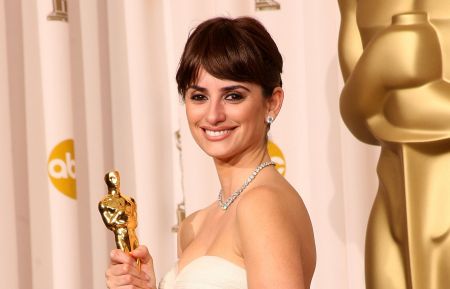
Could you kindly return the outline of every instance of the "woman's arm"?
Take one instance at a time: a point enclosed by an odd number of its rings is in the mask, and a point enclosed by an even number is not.
[[[305,276],[305,260],[302,251],[303,242],[302,231],[302,223],[306,216],[308,224],[305,228],[305,234],[311,228],[306,211],[300,199],[292,194],[284,194],[281,198],[279,193],[270,188],[262,187],[248,192],[240,201],[237,208],[237,221],[239,233],[239,244],[244,260],[250,289],[280,288],[287,289],[298,289],[309,288],[310,278],[315,262],[309,270],[310,276]],[[315,249],[312,240],[313,255],[307,257],[315,256]]]

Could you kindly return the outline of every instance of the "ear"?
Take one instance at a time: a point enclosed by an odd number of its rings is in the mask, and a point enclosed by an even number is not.
[[[282,106],[282,105],[284,98],[284,92],[282,88],[280,87],[275,87],[272,93],[271,97],[267,98],[267,116],[271,116],[274,118],[276,118]]]

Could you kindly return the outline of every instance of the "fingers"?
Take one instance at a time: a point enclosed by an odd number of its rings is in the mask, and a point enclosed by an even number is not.
[[[143,264],[152,263],[152,258],[149,252],[147,247],[143,245],[140,245],[140,246],[131,252],[130,253],[134,258],[139,259],[140,259]]]
[[[118,264],[114,265],[111,265],[106,272],[106,276],[107,284],[108,288],[112,289],[131,288],[141,288],[146,289],[155,288],[155,281],[143,270],[138,272],[137,266],[128,264]]]
[[[131,276],[142,279],[149,279],[148,275],[144,272],[138,270],[138,269],[135,265],[125,264],[116,264],[118,265],[113,265],[108,269],[106,273],[107,277],[114,276],[130,275]]]
[[[156,288],[156,281],[153,269],[153,262],[148,250],[145,246],[140,246],[143,248],[138,248],[134,254],[129,254],[117,249],[111,251],[110,258],[111,264],[105,274],[108,288],[113,289],[151,289]],[[141,269],[140,271],[135,260],[139,258],[141,261]],[[146,263],[142,262],[146,260]]]
[[[127,288],[143,288],[147,289],[154,288],[153,283],[145,272],[139,272],[132,266],[128,264],[113,265],[106,273],[107,283],[108,288],[112,289]]]
[[[129,264],[131,265],[137,262],[136,261],[130,254],[124,252],[119,249],[115,249],[111,251],[110,256],[111,263],[112,265],[119,264]]]
[[[147,247],[142,245],[131,252],[130,251],[130,255],[137,259],[140,259],[141,263],[141,270],[147,273],[151,281],[152,285],[156,288],[156,281],[153,264],[153,259],[149,252]]]

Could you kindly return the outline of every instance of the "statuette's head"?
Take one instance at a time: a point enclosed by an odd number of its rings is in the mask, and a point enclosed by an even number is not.
[[[120,187],[120,176],[118,171],[109,171],[105,176],[105,181],[109,189],[119,189]]]

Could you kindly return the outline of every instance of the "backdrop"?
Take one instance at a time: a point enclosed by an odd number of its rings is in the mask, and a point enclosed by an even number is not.
[[[122,172],[122,190],[137,199],[139,218],[138,234],[141,242],[148,245],[154,257],[158,279],[176,262],[176,234],[171,231],[177,222],[176,207],[183,202],[188,214],[216,200],[219,186],[212,161],[200,151],[191,137],[185,120],[184,107],[177,94],[174,76],[184,44],[191,29],[209,17],[251,15],[262,21],[277,43],[285,62],[283,77],[285,100],[282,111],[270,130],[270,151],[280,170],[299,192],[307,205],[314,228],[318,258],[312,288],[364,289],[364,236],[369,212],[376,189],[375,163],[378,149],[357,143],[340,120],[338,101],[342,84],[337,57],[339,14],[337,1],[325,0],[306,1],[279,0],[280,9],[259,11],[256,7],[258,0],[69,0],[0,0],[0,166],[3,231],[0,270],[3,288],[22,289],[105,288],[104,276],[110,250],[114,247],[113,234],[103,226],[96,204],[107,191],[102,178],[106,171],[115,168]]]

